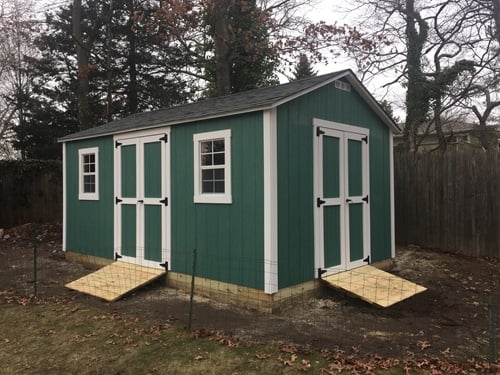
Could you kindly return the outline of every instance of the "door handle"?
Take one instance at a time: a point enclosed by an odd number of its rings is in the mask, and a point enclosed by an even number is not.
[[[346,199],[346,203],[348,203],[352,202],[352,199],[348,199],[350,198]]]
[[[137,203],[144,203],[144,200],[140,199],[142,200],[138,200]]]

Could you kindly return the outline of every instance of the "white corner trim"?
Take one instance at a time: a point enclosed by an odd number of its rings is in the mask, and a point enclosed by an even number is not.
[[[193,171],[194,195],[193,199],[194,203],[230,204],[232,203],[231,187],[232,185],[231,170],[231,129],[226,129],[222,130],[193,134],[193,161],[194,167]],[[225,145],[224,184],[225,182],[224,193],[202,193],[201,188],[201,177],[200,154],[200,142],[213,139],[224,139]]]
[[[84,148],[78,150],[78,187],[79,191],[78,200],[99,200],[99,147],[92,147],[90,148]],[[83,183],[83,156],[89,154],[95,154],[95,192],[91,193],[85,193]]]
[[[263,147],[264,189],[264,291],[268,294],[272,294],[278,292],[278,222],[277,179],[277,114],[276,109],[271,109],[263,111]]]
[[[395,203],[394,180],[394,151],[393,138],[394,134],[391,130],[389,136],[390,170],[390,201],[391,209],[390,207],[391,223],[391,256],[393,259],[396,255],[395,238]]]
[[[62,243],[62,250],[67,252],[67,180],[66,182],[67,174],[66,170],[67,158],[66,152],[67,144],[63,142],[62,153],[62,174],[63,196],[63,211],[62,218],[63,222]]]

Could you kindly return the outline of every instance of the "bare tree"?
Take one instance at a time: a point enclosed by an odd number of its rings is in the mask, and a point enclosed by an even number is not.
[[[475,81],[480,78],[498,57],[498,49],[494,46],[491,32],[493,20],[492,12],[482,4],[492,0],[436,0],[432,1],[410,0],[363,0],[357,8],[364,10],[366,17],[361,20],[371,31],[368,35],[374,40],[388,40],[377,53],[368,53],[351,45],[351,54],[356,58],[363,77],[369,79],[383,72],[390,72],[394,79],[386,83],[385,88],[399,82],[406,90],[406,102],[405,143],[408,150],[415,151],[418,145],[418,136],[431,122],[437,135],[442,150],[446,149],[446,140],[443,131],[441,118],[450,116],[450,112],[457,111],[457,104],[470,93]]]
[[[10,1],[2,0],[0,4],[0,117],[0,158],[12,158],[16,156],[11,144],[14,136],[13,127],[23,121],[23,108],[18,103],[22,101],[22,96],[30,92],[30,83],[29,72],[25,70],[24,56],[33,53],[32,36],[35,26],[33,18],[33,0],[18,0]]]
[[[85,43],[82,28],[82,0],[73,0],[72,17],[72,28],[75,45],[78,73],[77,71],[78,91],[78,116],[81,129],[87,129],[92,127],[92,119],[89,98],[89,54],[90,56],[89,46]]]

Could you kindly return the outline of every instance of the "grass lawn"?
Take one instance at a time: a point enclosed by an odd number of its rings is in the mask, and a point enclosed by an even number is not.
[[[308,372],[315,374],[398,374],[413,373],[436,374],[471,373],[483,371],[493,373],[499,368],[487,368],[477,364],[460,365],[430,359],[414,360],[404,360],[356,355],[348,355],[338,350],[313,350],[293,344],[280,342],[265,345],[238,341],[220,332],[193,331],[189,332],[176,326],[139,319],[131,315],[102,310],[68,301],[56,300],[32,303],[7,295],[6,303],[0,302],[1,329],[0,334],[0,373],[5,374],[215,374],[291,374]]]
[[[276,346],[261,346],[254,344],[237,342],[219,332],[196,331],[191,333],[179,328],[166,325],[161,326],[129,316],[95,310],[77,305],[65,303],[51,303],[38,305],[0,304],[0,317],[3,325],[0,334],[0,361],[2,374],[38,374],[42,373],[67,374],[155,374],[268,374],[301,372],[306,370],[317,373],[328,366],[328,361],[319,353],[308,352],[301,355],[299,348]]]

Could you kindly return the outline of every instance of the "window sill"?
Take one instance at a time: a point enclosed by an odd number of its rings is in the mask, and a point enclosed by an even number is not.
[[[201,195],[195,195],[194,198],[194,203],[200,203],[219,204],[232,204],[232,198],[230,195],[220,194],[205,194]]]
[[[93,193],[91,194],[79,194],[78,199],[81,200],[88,200],[95,201],[99,200],[99,195],[97,193]]]

